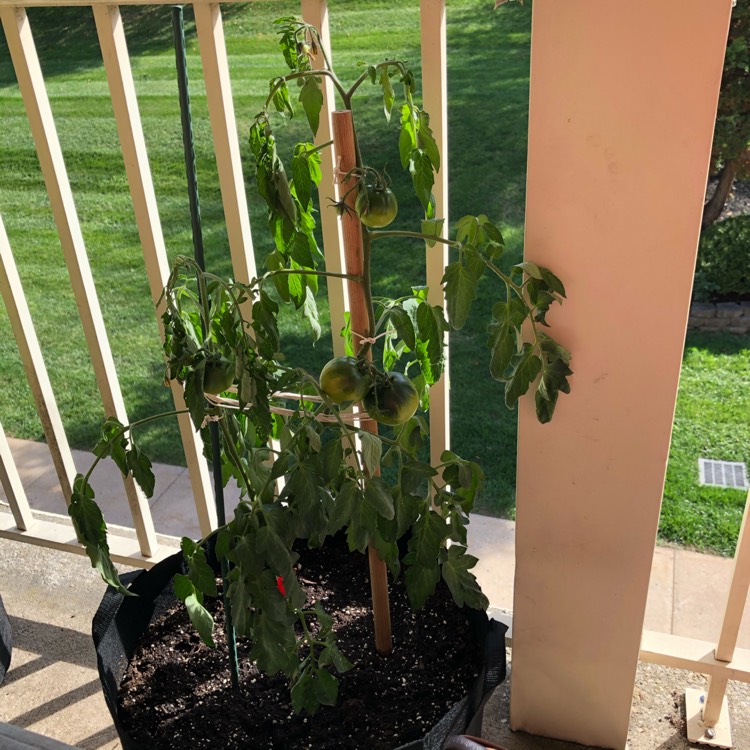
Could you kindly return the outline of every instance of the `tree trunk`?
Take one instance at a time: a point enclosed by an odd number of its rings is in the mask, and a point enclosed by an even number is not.
[[[718,182],[713,194],[709,201],[705,204],[703,213],[702,226],[704,229],[714,223],[719,217],[723,210],[736,175],[738,167],[738,159],[730,159],[724,165],[719,174]]]

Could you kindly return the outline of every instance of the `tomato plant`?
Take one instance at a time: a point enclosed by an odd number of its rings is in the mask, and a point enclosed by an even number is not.
[[[560,392],[569,392],[570,353],[550,336],[546,318],[552,305],[565,297],[564,285],[552,271],[527,260],[504,272],[499,262],[505,248],[501,231],[484,213],[459,218],[451,234],[436,214],[432,189],[441,158],[427,115],[417,103],[414,76],[404,63],[395,59],[367,65],[348,88],[330,66],[317,30],[296,18],[278,20],[282,54],[290,71],[271,80],[265,106],[252,122],[249,135],[258,192],[266,204],[273,249],[265,259],[266,271],[246,284],[218,278],[185,257],[177,257],[165,289],[163,317],[168,378],[183,384],[186,405],[196,430],[215,422],[221,437],[219,476],[238,485],[241,498],[233,518],[213,533],[216,552],[227,568],[223,589],[235,633],[252,638],[251,658],[266,672],[288,675],[295,709],[310,711],[337,698],[337,677],[351,665],[335,644],[330,615],[320,606],[309,610],[295,573],[293,545],[301,539],[316,547],[343,529],[351,551],[373,550],[394,576],[402,572],[411,604],[421,608],[442,577],[458,604],[482,609],[488,604],[471,571],[477,560],[466,552],[466,524],[484,476],[480,466],[446,450],[435,466],[423,461],[422,449],[430,435],[427,421],[417,411],[443,373],[446,333],[464,326],[483,275],[498,282],[499,294],[489,325],[489,374],[501,384],[509,409],[533,386],[539,421],[550,421]],[[393,227],[398,210],[385,173],[367,164],[357,146],[355,166],[344,175],[337,210],[355,214],[362,224],[361,273],[333,272],[320,267],[323,256],[316,242],[316,213],[316,187],[322,179],[321,151],[332,144],[297,143],[287,167],[278,153],[274,124],[293,115],[298,101],[315,136],[321,118],[323,77],[330,80],[342,107],[349,110],[356,92],[367,83],[381,88],[386,119],[390,119],[400,89],[398,146],[401,161],[424,213],[416,228]],[[361,294],[368,320],[363,330],[344,329],[345,356],[332,359],[317,378],[286,360],[278,319],[281,304],[291,305],[308,321],[314,339],[321,335],[316,299],[320,277],[342,277]],[[108,455],[151,496],[155,485],[151,464],[136,443],[137,429],[161,416],[152,415],[130,425],[106,420],[91,469],[76,479],[69,511],[90,559],[107,583],[124,590],[110,558],[105,525],[90,480],[96,463]],[[422,246],[448,245],[454,253],[442,279],[447,309],[430,303],[427,289],[414,283],[397,299],[373,299],[370,266],[372,243],[387,237],[403,237]],[[210,644],[213,622],[202,597],[215,594],[215,581],[200,545],[185,538],[182,546],[189,572],[175,587],[201,637]],[[387,432],[375,435],[349,403],[360,400]],[[215,397],[235,382],[236,400]],[[397,542],[410,534],[405,556]],[[397,469],[379,476],[381,462]]]

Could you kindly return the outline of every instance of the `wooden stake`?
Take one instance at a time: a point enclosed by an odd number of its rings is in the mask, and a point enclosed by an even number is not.
[[[370,315],[369,286],[369,258],[364,256],[362,226],[353,210],[357,192],[353,190],[345,200],[353,212],[345,212],[341,219],[342,232],[346,269],[348,274],[364,277],[364,283],[348,280],[348,294],[350,306],[351,332],[367,337],[372,335]],[[369,562],[372,596],[376,651],[383,656],[392,653],[392,640],[387,573],[387,567],[374,548],[369,546]],[[333,129],[334,153],[338,161],[339,174],[345,174],[357,165],[356,145],[352,114],[349,110],[333,112]],[[362,424],[364,429],[377,435],[377,424],[371,420]],[[340,195],[353,186],[353,179],[341,183]],[[358,338],[355,342],[355,350],[359,350],[362,343]],[[371,352],[367,352],[368,360],[372,358]]]

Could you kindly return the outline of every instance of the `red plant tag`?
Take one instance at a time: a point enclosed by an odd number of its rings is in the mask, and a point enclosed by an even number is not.
[[[281,576],[277,576],[276,579],[276,585],[278,589],[282,596],[286,597],[286,593],[283,581],[283,579]]]

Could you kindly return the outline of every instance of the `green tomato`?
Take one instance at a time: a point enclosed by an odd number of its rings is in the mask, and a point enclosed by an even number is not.
[[[390,224],[396,217],[398,210],[398,203],[395,195],[389,188],[377,188],[373,186],[367,186],[366,189],[360,191],[355,202],[355,209],[362,223],[366,226],[372,228],[382,228]]]
[[[215,395],[224,392],[234,384],[235,368],[234,363],[221,356],[215,356],[206,360],[204,371],[203,384],[203,392]]]
[[[419,405],[419,395],[415,386],[406,376],[398,372],[391,372],[386,374],[385,381],[376,383],[375,387],[368,392],[364,399],[363,404],[369,415],[378,422],[393,426],[398,426],[408,421],[415,413]]]
[[[366,363],[349,356],[340,356],[329,361],[324,367],[320,375],[320,385],[323,392],[334,402],[338,404],[347,401],[360,401],[372,386],[372,379]]]

